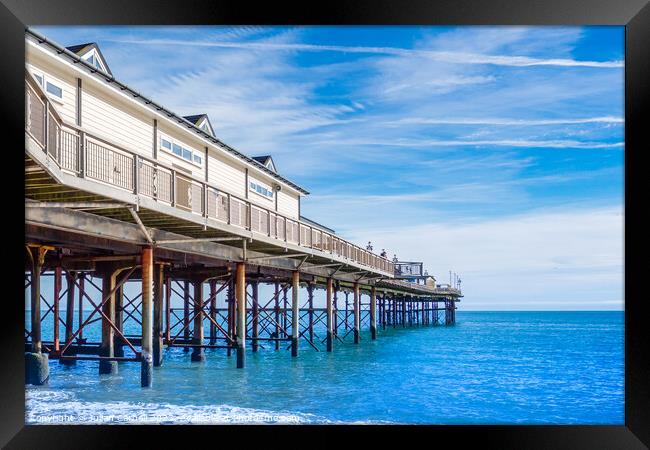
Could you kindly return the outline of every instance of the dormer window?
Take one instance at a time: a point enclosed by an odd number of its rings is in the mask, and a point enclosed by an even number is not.
[[[96,69],[109,75],[113,75],[112,74],[97,44],[93,43],[86,43],[67,47],[68,50],[74,53],[84,61],[92,66]]]
[[[210,135],[214,137],[214,132],[207,115],[205,114],[200,114],[198,115],[184,116],[184,119],[191,123],[198,128]]]
[[[82,58],[83,59],[90,64],[96,68],[104,72],[106,72],[105,66],[102,62],[101,58],[97,55],[97,53],[95,49],[93,49],[85,54]]]

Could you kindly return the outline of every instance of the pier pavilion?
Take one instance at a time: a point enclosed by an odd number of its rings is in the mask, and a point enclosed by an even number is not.
[[[26,33],[25,112],[25,287],[30,296],[31,321],[25,331],[27,383],[44,384],[49,376],[49,359],[72,365],[79,360],[99,360],[99,373],[115,373],[119,362],[140,362],[142,387],[152,385],[153,366],[162,366],[165,347],[184,347],[198,363],[206,358],[205,348],[223,348],[236,355],[236,367],[244,368],[246,351],[257,352],[263,345],[298,356],[300,347],[313,351],[330,351],[347,339],[358,344],[362,329],[369,330],[371,339],[388,326],[453,324],[461,290],[451,285],[420,284],[396,275],[395,264],[340,237],[332,230],[300,215],[300,202],[309,192],[279,174],[271,156],[249,157],[218,139],[207,115],[179,116],[115,79],[98,46],[91,43],[65,48],[28,29]],[[84,336],[84,329],[99,320],[102,334],[96,343]],[[314,307],[314,290],[325,290],[326,307]],[[51,340],[42,338],[42,321],[53,320]],[[126,321],[136,321],[141,332],[136,336],[125,331]],[[52,293],[41,289],[41,277],[53,277]],[[124,287],[135,282],[140,286],[139,294],[128,296]],[[273,286],[271,298],[261,298],[260,285]],[[183,308],[173,308],[173,298],[182,303]],[[226,306],[217,307],[220,295]],[[308,294],[301,299],[301,286]]]

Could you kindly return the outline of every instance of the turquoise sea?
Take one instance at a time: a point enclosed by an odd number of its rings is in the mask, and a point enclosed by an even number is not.
[[[624,424],[624,312],[467,312],[460,308],[455,326],[426,326],[380,330],[376,342],[364,331],[360,345],[337,342],[333,353],[316,352],[303,342],[298,359],[292,359],[289,351],[266,348],[254,354],[248,350],[246,369],[235,369],[235,356],[228,357],[224,349],[206,350],[206,363],[191,363],[189,354],[179,348],[167,349],[163,366],[154,370],[154,387],[147,389],[140,388],[140,363],[120,363],[118,375],[98,376],[98,362],[81,360],[72,368],[50,361],[50,384],[42,387],[26,386],[26,422],[31,424],[72,423],[158,423],[189,424],[218,423],[383,423],[430,424]],[[51,321],[45,321],[44,336],[51,335]]]

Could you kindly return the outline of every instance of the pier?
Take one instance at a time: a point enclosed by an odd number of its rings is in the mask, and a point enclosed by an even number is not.
[[[336,352],[337,345],[357,344],[364,339],[379,339],[386,328],[454,325],[457,304],[462,296],[458,283],[440,285],[422,273],[402,270],[413,263],[397,264],[358,246],[300,215],[300,198],[309,193],[278,174],[273,163],[247,157],[215,138],[207,116],[178,116],[114,79],[105,61],[95,62],[101,54],[92,44],[65,49],[32,32],[27,31],[28,65],[25,75],[25,288],[29,293],[31,318],[25,331],[26,383],[46,384],[52,362],[71,365],[84,360],[98,361],[98,374],[115,374],[121,363],[133,362],[141,364],[141,385],[146,388],[155,382],[153,367],[164,366],[165,349],[179,347],[198,365],[210,357],[231,357],[237,368],[245,368],[247,352],[284,351],[293,359],[308,351]],[[102,333],[93,340],[86,331],[99,321]],[[43,337],[42,323],[52,321],[52,336]],[[53,290],[43,290],[42,277],[53,277]],[[324,306],[316,306],[316,294],[324,294]],[[143,123],[141,140],[135,124]],[[90,51],[96,59],[85,58]]]

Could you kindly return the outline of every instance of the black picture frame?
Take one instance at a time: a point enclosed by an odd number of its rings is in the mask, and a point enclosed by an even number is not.
[[[334,446],[358,433],[362,438],[384,443],[389,434],[399,433],[398,440],[409,446],[421,441],[425,446],[462,445],[471,440],[480,448],[594,448],[647,448],[650,444],[650,388],[648,317],[643,287],[647,238],[643,217],[645,195],[642,156],[650,147],[643,117],[648,116],[648,95],[650,88],[650,6],[646,0],[492,0],[488,1],[452,0],[437,1],[423,0],[396,1],[386,0],[335,0],[295,3],[188,0],[180,1],[0,0],[0,40],[1,44],[0,99],[6,160],[3,169],[5,220],[3,224],[4,283],[0,324],[2,339],[1,369],[0,444],[9,448],[114,448],[134,445],[135,439],[147,439],[147,447],[167,446],[177,437],[196,442],[218,438],[218,445],[225,445],[224,436],[249,444],[252,437],[272,445],[315,445],[302,433],[321,432]],[[437,25],[624,25],[626,30],[625,89],[625,426],[392,426],[300,427],[181,427],[177,426],[151,427],[135,426],[121,427],[89,426],[24,426],[23,306],[20,285],[11,281],[23,278],[21,263],[25,252],[18,236],[23,232],[24,199],[14,193],[23,184],[21,147],[24,143],[23,117],[24,63],[24,30],[27,25],[83,25],[116,24],[135,25],[158,24],[406,24]],[[15,252],[15,257],[4,251],[8,247]]]

